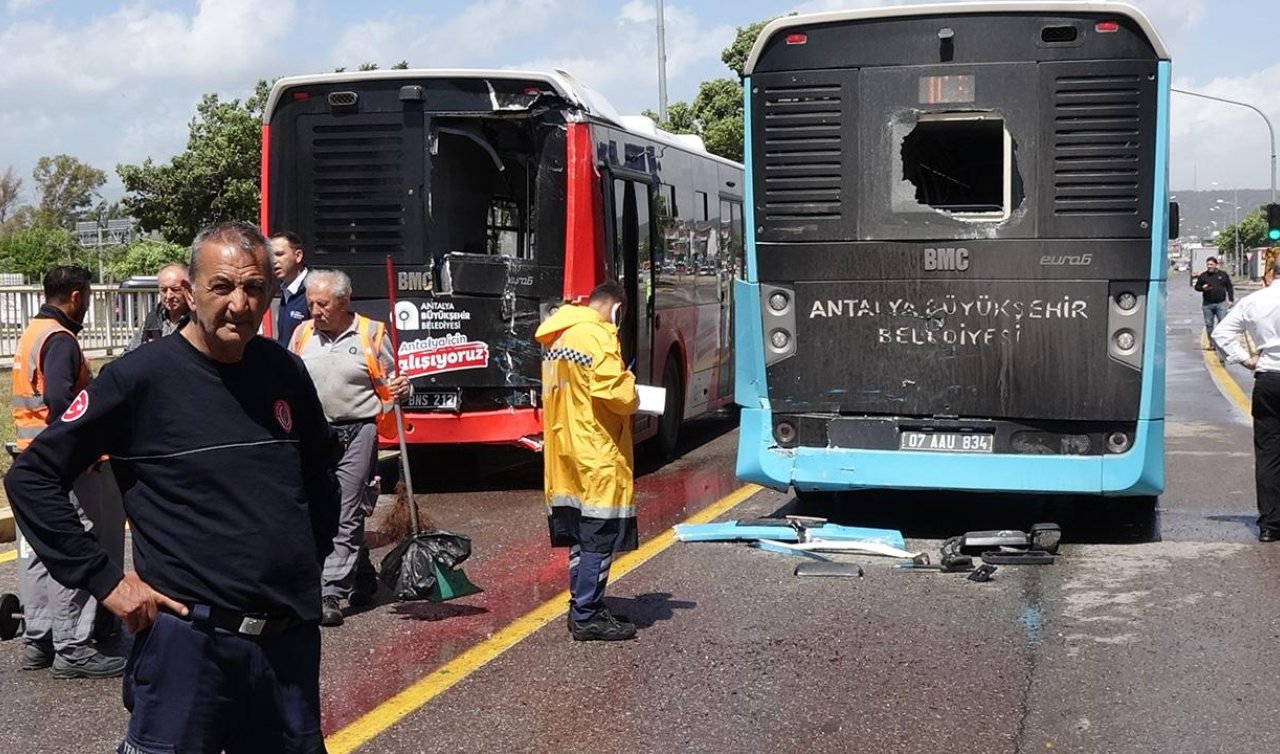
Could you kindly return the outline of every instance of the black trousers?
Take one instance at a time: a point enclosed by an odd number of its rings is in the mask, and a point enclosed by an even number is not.
[[[1256,373],[1252,397],[1252,411],[1254,434],[1256,493],[1258,512],[1258,527],[1280,531],[1280,373]]]
[[[314,624],[301,624],[273,637],[254,638],[161,612],[151,627],[137,634],[123,683],[124,703],[132,714],[125,739],[117,754],[213,754],[322,754],[326,751],[320,727],[319,675],[320,649],[319,627]]]

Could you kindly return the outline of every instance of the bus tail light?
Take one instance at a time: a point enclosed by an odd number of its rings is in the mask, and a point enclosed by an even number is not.
[[[790,33],[785,38],[785,43],[788,45],[802,45],[807,43],[807,33]]]
[[[796,351],[796,311],[794,291],[786,288],[761,284],[762,314],[762,330],[764,338],[765,365],[771,365],[795,355]]]
[[[798,435],[797,428],[792,422],[786,421],[779,421],[774,428],[774,437],[779,446],[786,448],[795,447]]]
[[[1109,291],[1108,320],[1108,351],[1110,358],[1138,371],[1141,371],[1145,337],[1145,310],[1146,296],[1144,292],[1145,283],[1139,281],[1111,283]]]
[[[1119,431],[1110,433],[1107,437],[1106,442],[1108,451],[1112,453],[1119,454],[1128,451],[1132,443],[1132,439],[1128,433]]]
[[[1095,31],[1099,33],[1113,33],[1119,31],[1119,23],[1115,21],[1098,21],[1095,26]]]

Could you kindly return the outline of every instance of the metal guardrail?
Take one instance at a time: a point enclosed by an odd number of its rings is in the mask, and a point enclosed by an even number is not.
[[[92,292],[92,302],[79,337],[81,348],[86,351],[104,351],[109,354],[122,351],[142,324],[147,314],[158,304],[158,288],[103,289],[95,288]],[[29,321],[38,311],[44,299],[42,287],[38,286],[0,286],[0,358],[8,362],[15,355],[18,342]]]

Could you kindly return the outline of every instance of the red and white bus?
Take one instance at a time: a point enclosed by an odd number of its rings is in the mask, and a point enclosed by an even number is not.
[[[405,416],[408,443],[511,443],[535,446],[540,429],[540,352],[532,333],[549,312],[564,302],[582,300],[597,283],[612,276],[625,283],[633,303],[621,331],[625,355],[640,383],[666,386],[669,406],[662,417],[637,417],[636,439],[655,438],[664,453],[673,452],[682,422],[732,403],[732,282],[743,274],[743,166],[707,153],[699,138],[665,133],[644,116],[620,116],[601,97],[562,71],[394,70],[293,77],[277,80],[264,114],[261,223],[265,231],[290,230],[302,237],[309,267],[340,268],[352,278],[355,309],[384,319],[390,314],[386,259],[393,262],[400,369],[414,380],[415,394]],[[395,442],[389,425],[381,439]]]

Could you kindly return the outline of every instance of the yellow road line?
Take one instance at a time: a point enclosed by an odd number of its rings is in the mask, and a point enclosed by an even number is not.
[[[1219,360],[1217,351],[1202,350],[1203,357],[1211,377],[1217,385],[1219,391],[1235,405],[1244,415],[1251,424],[1251,401]],[[1208,344],[1208,336],[1202,335],[1200,340],[1203,344],[1202,349],[1206,348]]]
[[[326,746],[330,754],[349,754],[474,672],[565,612],[569,596],[566,590],[516,620],[491,636],[385,701],[369,712],[327,738]],[[611,581],[619,579],[668,548],[676,541],[673,529],[668,529],[635,550],[617,558],[611,569]],[[746,485],[686,519],[685,523],[706,523],[721,515],[762,489],[755,485]]]

